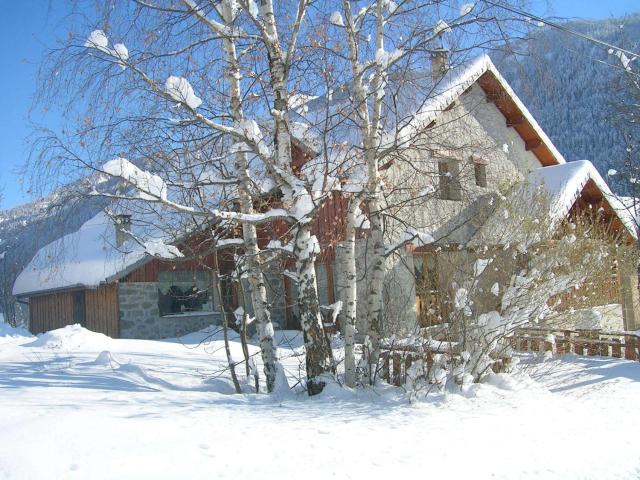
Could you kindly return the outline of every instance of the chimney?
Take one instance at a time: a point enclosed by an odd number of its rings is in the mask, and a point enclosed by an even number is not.
[[[119,214],[115,216],[115,231],[116,247],[120,247],[130,238],[131,224],[131,215],[125,214]]]
[[[444,48],[438,48],[430,51],[431,63],[431,68],[432,78],[434,83],[440,80],[445,74],[449,69],[449,51]]]

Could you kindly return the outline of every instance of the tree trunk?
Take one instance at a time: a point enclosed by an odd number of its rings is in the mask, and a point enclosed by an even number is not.
[[[222,291],[220,285],[220,278],[217,271],[213,270],[213,278],[214,288],[216,289],[220,305],[219,309],[222,316],[223,333],[225,349],[228,365],[236,393],[240,394],[243,392],[239,383],[235,369],[236,364],[232,357],[228,337],[228,326],[227,313],[222,302]]]
[[[247,340],[247,326],[249,317],[247,308],[246,293],[242,281],[241,275],[238,275],[240,291],[241,295],[243,312],[240,329],[240,334],[241,344],[245,361],[245,370],[248,384],[251,374],[250,357]],[[255,393],[259,393],[258,389]]]
[[[340,279],[342,295],[344,303],[343,317],[344,325],[345,353],[345,382],[348,387],[356,387],[356,365],[354,348],[355,344],[357,309],[357,284],[356,269],[355,246],[355,215],[359,200],[355,199],[350,202],[348,211],[345,241],[339,247],[341,251],[340,257],[342,270]]]
[[[299,284],[298,305],[305,341],[308,391],[310,395],[320,393],[324,387],[323,375],[335,375],[335,366],[329,342],[324,332],[320,315],[315,270],[315,261],[318,245],[317,240],[310,232],[310,219],[305,216],[307,207],[311,203],[305,185],[294,173],[288,112],[289,108],[288,65],[295,42],[291,38],[290,52],[285,54],[280,43],[272,0],[261,0],[260,8],[264,24],[263,38],[268,54],[270,81],[274,98],[273,108],[271,112],[275,129],[275,165],[283,193],[283,203],[292,217],[297,219],[294,252]],[[307,5],[300,3],[297,22],[301,21]]]
[[[367,291],[366,328],[371,344],[371,357],[369,363],[371,365],[376,365],[379,354],[379,341],[382,329],[381,322],[383,303],[383,291],[385,267],[384,243],[382,213],[380,209],[380,204],[378,200],[378,196],[376,193],[367,203],[369,207],[370,235],[371,252],[370,257],[370,271],[368,272]]]
[[[316,237],[310,234],[310,224],[299,226],[296,236],[294,251],[298,281],[298,303],[301,326],[303,331],[306,355],[307,387],[309,395],[321,393],[326,383],[327,376],[331,377],[335,376],[335,365],[329,341],[324,332],[319,307],[315,269],[315,257],[319,251],[319,247]]]
[[[251,298],[254,312],[268,393],[272,392],[275,384],[276,369],[275,365],[277,356],[273,341],[273,327],[268,307],[266,291],[260,260],[256,226],[244,223],[242,227],[248,278]],[[240,70],[234,41],[227,37],[224,41],[224,46],[229,66],[227,72],[232,113],[236,127],[240,126],[244,118],[241,102]],[[253,203],[250,191],[251,180],[248,175],[248,165],[246,152],[238,150],[235,155],[235,167],[238,178],[238,192],[240,212],[246,214],[253,214]],[[224,2],[223,7],[223,17],[228,26],[233,26],[233,15],[231,2]]]
[[[347,22],[346,28],[349,45],[349,54],[354,81],[353,83],[354,95],[357,102],[358,122],[362,138],[363,155],[366,163],[368,176],[365,188],[365,196],[370,222],[370,238],[373,250],[367,255],[371,260],[371,269],[367,274],[367,304],[365,322],[365,332],[369,337],[371,344],[371,355],[367,362],[370,366],[377,363],[381,327],[380,323],[385,260],[384,253],[384,228],[382,208],[382,194],[379,167],[378,151],[380,138],[379,134],[383,100],[385,96],[385,82],[386,68],[377,62],[370,89],[365,88],[362,78],[362,63],[359,57],[357,30],[352,22],[351,7],[349,0],[342,0]],[[376,0],[376,51],[384,50],[384,35],[385,21],[383,12],[385,4],[384,0]]]

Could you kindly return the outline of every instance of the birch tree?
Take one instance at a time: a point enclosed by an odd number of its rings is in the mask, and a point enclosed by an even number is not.
[[[439,84],[448,66],[442,63],[443,72],[434,72],[434,81],[420,85],[412,76],[418,72],[432,70],[428,58],[430,53],[443,47],[443,36],[449,35],[450,53],[467,51],[483,44],[487,46],[508,39],[505,35],[514,34],[513,29],[505,26],[510,19],[483,4],[459,4],[455,2],[424,2],[377,0],[365,2],[357,12],[353,11],[354,2],[342,0],[339,11],[332,13],[330,21],[342,36],[344,47],[338,49],[350,69],[345,82],[349,85],[352,98],[352,108],[349,112],[358,131],[357,139],[360,157],[366,172],[363,176],[361,194],[370,224],[367,245],[366,297],[359,300],[357,307],[365,319],[364,332],[370,340],[372,358],[368,364],[376,365],[383,312],[383,297],[386,257],[420,235],[410,224],[403,240],[390,249],[384,244],[390,242],[385,219],[389,214],[385,198],[394,187],[384,184],[382,172],[393,162],[410,161],[410,151],[422,149],[426,152],[437,146],[424,137],[427,125],[419,125],[421,106],[428,105],[430,99],[442,93],[444,86]],[[429,199],[421,192],[414,192],[413,198]],[[411,85],[410,93],[400,93]],[[412,104],[407,95],[415,97]]]
[[[256,226],[250,223],[244,222],[242,228],[251,299],[258,329],[258,333],[268,392],[274,389],[276,370],[276,354],[273,342],[273,328],[267,303],[266,289],[262,273]],[[222,24],[210,20],[192,0],[183,0],[183,2],[197,18],[211,30],[213,34],[221,36],[227,64],[226,73],[228,85],[228,95],[233,125],[236,129],[241,130],[246,120],[242,106],[241,72],[237,54],[235,38],[227,33],[233,31],[237,10],[237,6],[234,1],[221,2],[216,10],[221,18]],[[236,138],[237,143],[233,145],[235,166],[237,177],[239,212],[249,215],[254,214],[253,199],[251,192],[251,180],[248,173],[248,154],[243,145],[240,138]]]
[[[309,2],[299,0],[291,25],[278,18],[286,9],[277,11],[272,2],[229,1],[200,4],[193,0],[183,0],[179,7],[171,3],[138,1],[105,7],[103,21],[115,24],[128,18],[138,19],[127,32],[129,46],[112,40],[102,29],[95,29],[82,40],[73,36],[62,49],[55,51],[43,68],[46,93],[74,99],[63,107],[84,117],[84,123],[71,134],[46,132],[39,142],[40,164],[49,164],[48,177],[68,178],[83,170],[122,177],[150,203],[160,203],[184,215],[214,222],[224,221],[241,227],[249,269],[252,303],[257,317],[268,389],[274,388],[275,352],[261,269],[262,256],[257,244],[256,226],[283,220],[291,225],[291,247],[299,286],[298,303],[307,354],[308,390],[312,394],[322,390],[324,375],[332,376],[335,368],[330,347],[322,327],[314,266],[319,247],[310,225],[323,200],[323,195],[312,197],[309,181],[294,174],[289,115],[289,76],[297,53],[296,46]],[[255,200],[265,193],[266,183],[282,193],[282,207],[254,213]],[[233,209],[231,203],[215,206],[216,197],[205,191],[223,187],[237,190],[239,210]],[[115,156],[120,148],[134,153],[134,162],[122,163],[114,170],[104,169],[105,157]],[[148,188],[141,179],[155,176],[163,181],[157,183],[179,194]],[[221,156],[206,159],[209,145],[215,145]],[[279,38],[280,21],[287,27],[287,42]],[[273,122],[262,128],[255,119],[263,121],[266,113]],[[191,72],[189,78],[172,73],[178,68]],[[157,155],[162,149],[175,154],[167,165],[167,155]],[[68,72],[62,83],[51,72]],[[141,167],[134,177],[127,174],[136,163]],[[231,152],[234,169],[223,160]],[[192,195],[192,190],[201,188],[201,195]]]

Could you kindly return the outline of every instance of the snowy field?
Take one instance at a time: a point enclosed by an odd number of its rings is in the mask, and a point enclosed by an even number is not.
[[[0,479],[213,479],[217,478],[310,479],[350,478],[545,479],[640,479],[640,364],[608,358],[569,357],[524,366],[526,373],[497,376],[463,394],[438,395],[426,401],[410,404],[401,389],[385,388],[356,393],[333,386],[321,396],[310,399],[304,396],[229,395],[232,390],[226,380],[210,378],[225,360],[220,341],[199,346],[204,333],[193,334],[178,341],[115,340],[73,326],[36,338],[0,325]],[[279,332],[286,369],[294,377],[300,360],[294,355],[301,340],[293,332]],[[234,355],[240,356],[239,346],[234,343]]]

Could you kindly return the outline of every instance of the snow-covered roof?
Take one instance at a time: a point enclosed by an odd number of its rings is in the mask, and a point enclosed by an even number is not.
[[[434,120],[464,92],[488,72],[492,74],[504,92],[515,105],[519,113],[530,126],[541,141],[547,148],[557,163],[562,164],[567,162],[552,142],[498,70],[488,55],[481,55],[449,71],[437,85],[431,97],[421,108],[401,134],[410,135],[424,127]]]
[[[438,81],[434,82],[430,71],[421,71],[404,72],[398,76],[391,74],[388,80],[389,93],[383,101],[383,129],[385,133],[381,139],[381,147],[407,144],[451,106],[459,97],[478,81],[488,95],[497,92],[501,103],[508,101],[509,113],[522,119],[522,123],[527,125],[527,133],[524,137],[518,126],[516,130],[523,138],[523,142],[539,138],[540,148],[531,148],[536,157],[541,149],[546,152],[547,164],[562,164],[567,162],[495,66],[489,56],[481,55],[465,61],[453,67]],[[308,125],[308,134],[320,134],[325,121],[336,122],[335,128],[327,128],[329,138],[328,145],[360,145],[360,132],[355,121],[357,105],[347,85],[329,94],[309,100],[304,111],[295,111],[290,114],[298,123]],[[342,161],[343,152],[339,151],[338,155]]]
[[[611,208],[611,212],[617,217],[624,228],[632,238],[637,239],[636,223],[629,210],[620,199],[613,194],[605,181],[590,161],[582,160],[534,169],[523,182],[514,186],[506,197],[498,203],[493,199],[487,203],[493,211],[486,221],[476,233],[468,246],[496,245],[512,243],[529,244],[543,240],[544,236],[551,234],[559,223],[565,220],[578,199],[584,193],[588,183],[592,182],[595,187],[590,194],[597,197],[590,200],[602,201]],[[523,227],[522,223],[532,221],[541,226],[543,230],[527,227]]]
[[[24,296],[33,293],[76,287],[94,287],[111,280],[118,275],[148,260],[153,256],[165,258],[180,256],[179,252],[173,246],[163,243],[170,240],[170,236],[159,227],[158,217],[148,212],[144,214],[140,213],[132,219],[131,232],[136,239],[129,238],[121,247],[116,246],[116,229],[113,220],[105,211],[101,211],[75,231],[41,248],[16,279],[13,288],[13,295]]]
[[[552,220],[564,219],[590,180],[594,183],[602,195],[602,199],[606,201],[628,231],[633,237],[637,239],[636,223],[634,217],[625,205],[610,189],[606,182],[590,161],[586,160],[580,160],[559,165],[540,168],[534,170],[528,175],[527,184],[534,186],[542,186],[547,194],[550,202],[550,213]]]

